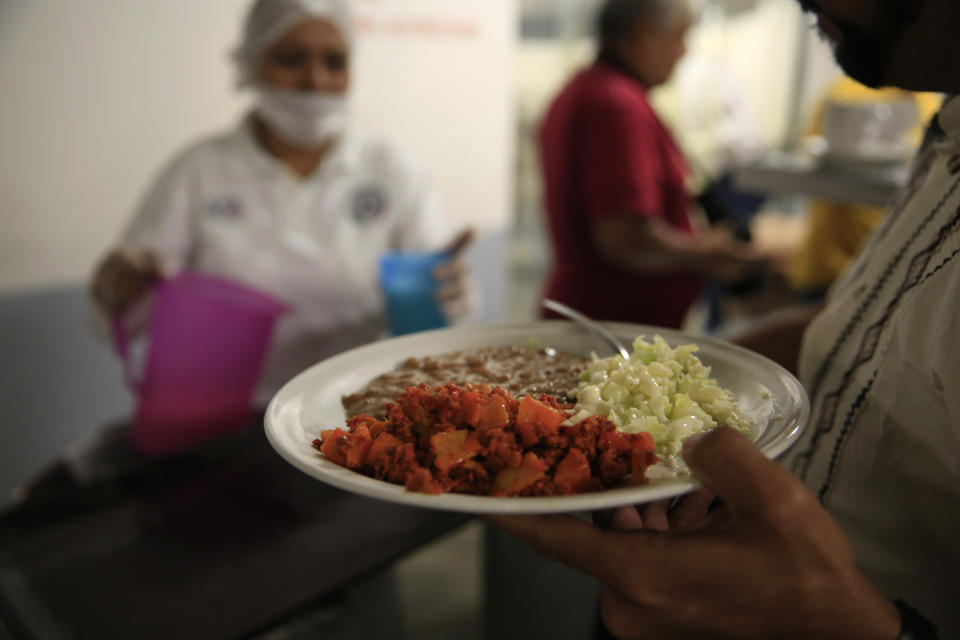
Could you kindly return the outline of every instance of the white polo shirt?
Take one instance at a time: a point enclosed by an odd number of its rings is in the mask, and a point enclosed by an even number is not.
[[[937,624],[942,638],[960,637],[960,406],[960,101],[955,98],[945,105],[938,119],[942,128],[918,156],[909,185],[894,204],[886,222],[832,290],[825,311],[814,320],[805,336],[799,371],[813,402],[811,424],[790,455],[790,464],[840,524],[853,545],[859,565],[871,581],[890,597],[902,597]]]
[[[125,242],[151,248],[180,266],[227,277],[268,292],[294,309],[278,323],[257,399],[264,404],[287,379],[325,357],[383,336],[383,305],[377,279],[377,258],[389,249],[437,249],[450,239],[435,198],[423,174],[405,154],[383,141],[349,133],[309,178],[301,178],[260,147],[247,120],[234,132],[198,143],[179,155],[159,176],[125,234]]]

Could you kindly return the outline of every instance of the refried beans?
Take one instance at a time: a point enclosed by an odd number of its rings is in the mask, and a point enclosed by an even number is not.
[[[411,357],[401,363],[397,369],[374,378],[367,386],[355,393],[343,396],[342,403],[348,417],[365,414],[379,418],[385,417],[387,404],[396,400],[405,389],[423,384],[429,387],[442,386],[451,383],[462,386],[470,384],[487,384],[501,386],[517,398],[530,394],[536,397],[545,394],[553,396],[562,402],[574,400],[579,377],[587,362],[586,358],[548,348],[534,348],[509,346],[472,349],[419,358]]]

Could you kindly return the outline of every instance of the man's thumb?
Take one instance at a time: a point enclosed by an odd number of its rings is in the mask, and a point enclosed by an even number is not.
[[[805,490],[799,479],[775,462],[766,458],[752,442],[736,430],[726,427],[720,427],[710,432],[689,437],[684,442],[683,455],[694,474],[704,486],[715,492],[736,515],[747,517],[757,514],[768,513],[771,508],[781,503],[799,489]]]

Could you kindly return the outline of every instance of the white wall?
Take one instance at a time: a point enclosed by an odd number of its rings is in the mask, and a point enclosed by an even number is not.
[[[243,0],[163,0],[155,3],[118,0],[3,0],[0,4],[0,206],[0,292],[86,280],[95,260],[116,238],[153,175],[174,151],[203,134],[230,127],[245,109],[245,98],[233,90],[228,53],[234,44],[247,3]],[[514,0],[356,0],[362,35],[355,70],[358,123],[388,131],[426,166],[456,224],[474,223],[482,229],[497,229],[509,223],[511,193],[512,131],[510,59],[515,21]]]
[[[671,83],[657,90],[656,98],[663,115],[679,129],[693,127],[698,105],[716,102],[721,80],[713,77],[708,84],[696,84],[701,78],[687,72],[694,61],[713,64],[735,82],[740,99],[752,115],[758,135],[768,147],[780,147],[790,129],[788,120],[794,98],[792,83],[799,36],[807,39],[808,65],[803,83],[806,93],[801,99],[801,115],[806,114],[812,101],[838,73],[828,46],[819,40],[815,32],[806,28],[795,0],[759,0],[752,9],[724,18],[718,8],[707,9],[688,37],[689,54],[681,63]],[[538,121],[549,101],[574,70],[593,59],[595,47],[592,37],[522,41],[518,57],[520,116],[530,121]],[[589,19],[593,15],[584,11],[579,19]]]
[[[357,115],[362,125],[388,134],[428,165],[453,224],[475,225],[482,231],[502,229],[510,223],[513,206],[514,90],[513,63],[517,17],[515,0],[356,0],[361,43],[357,51],[356,94]]]
[[[6,0],[0,20],[0,141],[0,291],[84,280],[95,258],[116,237],[151,176],[174,150],[201,133],[228,125],[242,108],[239,98],[231,89],[226,54],[238,28],[241,5],[235,0],[165,0],[161,2],[42,0]]]

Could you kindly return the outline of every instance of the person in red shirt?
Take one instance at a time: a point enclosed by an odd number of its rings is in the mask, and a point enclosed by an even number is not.
[[[678,328],[698,295],[704,276],[734,281],[761,260],[754,250],[724,231],[696,229],[691,216],[693,201],[685,187],[687,168],[683,153],[648,101],[648,90],[667,81],[685,51],[684,38],[692,22],[692,12],[686,0],[607,0],[600,10],[598,22],[599,54],[596,62],[573,77],[551,104],[540,130],[539,143],[546,206],[554,256],[544,295],[598,319],[634,322]]]

